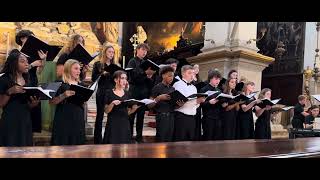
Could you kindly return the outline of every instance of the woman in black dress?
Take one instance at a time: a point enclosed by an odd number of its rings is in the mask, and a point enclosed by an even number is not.
[[[26,96],[23,86],[29,86],[28,74],[29,66],[27,58],[23,55],[17,49],[13,49],[10,53],[6,61],[3,69],[1,73],[6,73],[0,77],[0,108],[3,108],[3,112],[1,116],[0,123],[0,146],[32,146],[32,128],[31,113],[31,109],[39,104],[39,100],[33,97]]]
[[[43,70],[46,63],[47,53],[49,52],[44,52],[40,49],[38,52],[40,59],[37,60],[30,57],[29,56],[28,61],[33,63],[29,63],[29,85],[34,87],[38,86],[38,75],[40,75]],[[41,132],[42,128],[42,120],[41,107],[41,103],[39,103],[36,107],[32,108],[31,112],[32,126],[33,132]],[[27,40],[29,36],[34,36],[33,32],[29,30],[22,30],[17,33],[16,37],[16,42],[19,46],[23,46]]]
[[[96,102],[97,112],[94,131],[94,143],[97,144],[101,144],[102,142],[102,124],[104,115],[104,111],[106,92],[114,87],[114,82],[111,74],[104,69],[112,64],[113,64],[114,54],[115,52],[113,46],[106,46],[103,48],[102,55],[100,61],[95,62],[93,66],[92,77],[92,81],[96,81],[100,75],[100,78],[98,84],[98,88],[96,94]]]
[[[253,114],[252,110],[255,105],[261,102],[261,100],[259,99],[255,99],[255,97],[252,97],[252,98],[248,100],[243,104],[240,105],[240,109],[238,113],[237,120],[239,129],[239,139],[253,139],[254,137],[254,123]],[[247,96],[254,92],[255,84],[252,82],[248,82],[244,84],[244,87],[242,93],[243,94]]]
[[[222,121],[223,135],[223,139],[228,140],[236,139],[236,124],[237,126],[236,120],[238,111],[240,107],[239,106],[241,102],[236,102],[232,100],[225,101],[227,100],[223,99],[220,102],[222,106],[221,117]],[[231,78],[233,79],[228,79],[225,84],[223,89],[224,89],[223,93],[235,96],[239,93],[235,91],[235,88],[237,79]]]
[[[75,91],[68,90],[71,84],[78,84],[82,85],[80,82],[80,65],[78,61],[70,59],[65,63],[64,67],[63,82],[61,86],[57,92],[55,97],[51,100],[50,99],[50,104],[54,104],[57,105],[54,118],[53,125],[51,143],[53,145],[78,145],[85,144],[85,127],[84,110],[83,103],[78,102],[74,101],[70,97],[74,95]]]
[[[85,42],[84,38],[80,35],[78,34],[76,34],[72,36],[67,46],[62,51],[56,63],[56,74],[58,79],[62,79],[64,69],[64,65],[67,60],[69,59],[69,55],[78,44],[80,44],[83,46],[85,46]],[[88,70],[88,65],[86,65],[81,69],[80,80],[86,79],[85,78],[86,73]]]
[[[108,91],[106,95],[106,102],[105,111],[108,115],[107,123],[105,128],[105,132],[103,142],[107,144],[125,144],[131,142],[131,134],[129,118],[128,116],[137,110],[138,106],[134,105],[129,109],[126,104],[121,103],[125,100],[129,99],[128,91],[124,91],[128,85],[127,76],[124,71],[116,71],[113,76],[114,77],[115,85],[114,89]]]
[[[258,107],[260,106],[255,106],[255,110],[254,108],[255,113],[258,118],[256,121],[255,126],[255,138],[258,139],[271,139],[271,128],[270,124],[271,114],[271,109],[272,107],[267,105],[266,107],[262,108]],[[265,89],[262,89],[259,95],[258,99],[262,99],[266,98],[267,99],[271,99],[271,89],[267,88],[263,88]]]

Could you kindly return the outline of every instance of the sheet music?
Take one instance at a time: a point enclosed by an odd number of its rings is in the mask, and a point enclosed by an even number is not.
[[[294,108],[294,106],[290,106],[282,108],[285,112],[286,111],[290,109]]]
[[[204,93],[207,94],[209,96],[210,96],[219,92],[221,91],[208,91]]]
[[[155,103],[155,101],[150,99],[144,99],[139,101],[147,105],[153,103]]]
[[[159,67],[159,65],[148,59],[147,60],[158,67]]]
[[[320,118],[316,117],[318,118],[315,118],[313,126],[313,129],[320,129]]]
[[[259,91],[255,91],[257,92],[254,92],[248,95],[247,97],[250,99],[256,95]]]
[[[98,51],[92,54],[93,59],[101,53]]]
[[[222,93],[220,94],[215,98],[222,97],[233,99],[238,96],[240,95],[235,96],[227,94]]]
[[[280,99],[276,99],[271,101],[273,104],[277,104],[281,99],[280,97]]]
[[[46,89],[44,89],[40,87],[23,87],[23,89],[35,89],[39,90],[44,94],[50,98],[52,98],[50,94],[50,92],[56,92],[54,90]]]
[[[167,66],[171,66],[170,65],[164,64],[160,64],[159,67],[160,68]]]
[[[318,101],[320,102],[320,95],[312,95],[312,97],[313,97]]]
[[[95,82],[91,85],[90,90],[94,91],[96,88],[98,84],[98,82],[101,77],[101,75],[99,75],[99,76]]]

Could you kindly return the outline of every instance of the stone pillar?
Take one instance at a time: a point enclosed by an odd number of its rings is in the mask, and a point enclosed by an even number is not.
[[[258,49],[255,42],[257,27],[257,22],[206,22],[206,28],[204,46],[201,53],[196,56],[186,59],[192,64],[199,64],[200,68],[199,74],[202,80],[207,80],[207,73],[209,69],[218,68],[224,77],[227,77],[228,72],[232,69],[238,70],[238,78],[246,77],[248,81],[253,81],[256,85],[256,90],[261,90],[262,70],[275,60],[273,58],[257,53]],[[281,125],[282,120],[280,112],[275,118],[271,124],[273,138],[282,137],[287,137],[287,131],[285,125]]]
[[[234,69],[238,71],[239,78],[243,76],[249,80],[255,82],[257,91],[261,89],[262,70],[275,60],[270,57],[257,53],[258,50],[255,43],[252,39],[256,38],[257,22],[206,22],[206,29],[204,46],[201,53],[199,55],[186,59],[193,64],[197,63],[200,67],[200,77],[204,80],[206,79],[208,70],[214,68],[218,68],[225,78],[231,69]]]

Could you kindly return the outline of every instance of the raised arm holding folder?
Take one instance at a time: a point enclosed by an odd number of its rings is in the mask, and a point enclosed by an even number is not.
[[[44,53],[48,52],[46,60],[49,61],[53,61],[62,48],[62,46],[60,46],[50,45],[31,35],[32,36],[29,36],[27,40],[23,46],[21,50],[21,52],[25,54],[30,57],[31,60],[37,60],[41,59],[39,56],[38,51],[42,50]],[[31,63],[33,62],[28,62]]]
[[[97,52],[92,55],[90,55],[88,51],[80,44],[78,44],[69,55],[68,58],[69,59],[73,59],[77,60],[81,63],[85,65],[87,65],[96,57],[101,53]]]

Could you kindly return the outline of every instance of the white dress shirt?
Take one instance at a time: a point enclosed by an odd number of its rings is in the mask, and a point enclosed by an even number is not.
[[[189,86],[184,80],[180,80],[173,84],[173,87],[182,94],[186,97],[187,97],[193,94],[197,93],[197,90],[195,86],[191,84]],[[196,115],[196,110],[199,106],[199,104],[197,104],[197,99],[193,99],[188,101],[185,104],[179,108],[175,109],[175,111],[178,111],[184,114],[189,115]]]

